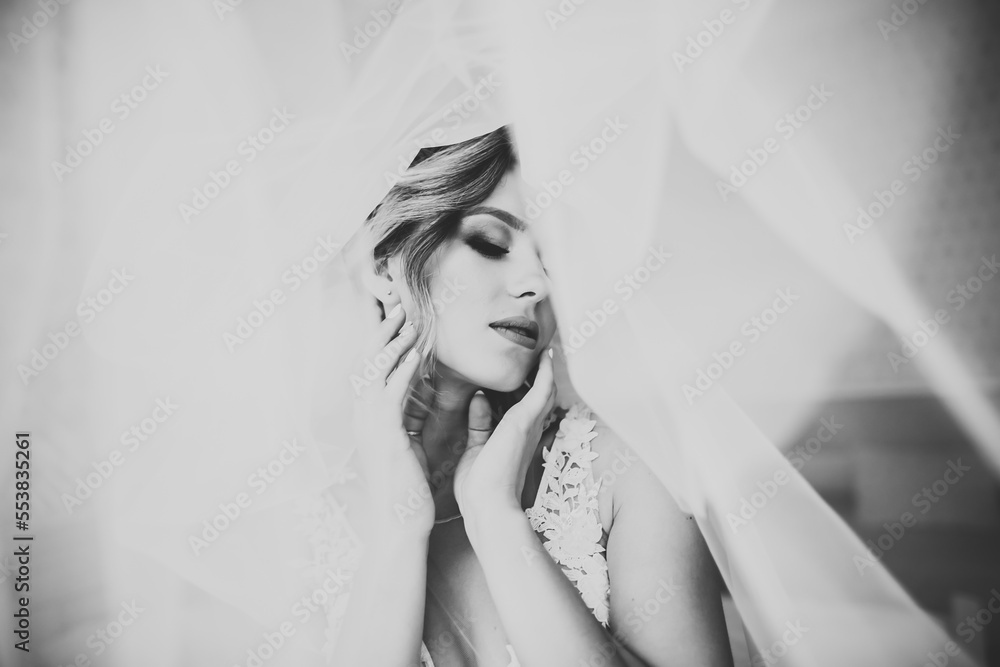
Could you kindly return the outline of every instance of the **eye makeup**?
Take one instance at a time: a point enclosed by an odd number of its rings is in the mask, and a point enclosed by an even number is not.
[[[464,236],[465,243],[477,252],[485,257],[492,259],[499,259],[510,252],[501,242],[497,242],[488,235],[477,230],[467,232]]]

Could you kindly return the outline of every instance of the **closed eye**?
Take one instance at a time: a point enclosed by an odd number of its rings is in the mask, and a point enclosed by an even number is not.
[[[509,253],[509,250],[500,246],[495,244],[485,237],[477,234],[472,234],[466,239],[467,244],[477,252],[485,257],[492,259],[498,259]]]

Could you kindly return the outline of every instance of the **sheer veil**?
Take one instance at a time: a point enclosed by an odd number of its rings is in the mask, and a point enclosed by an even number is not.
[[[124,601],[138,600],[146,618],[107,653],[108,662],[255,664],[323,665],[349,597],[350,576],[364,549],[363,483],[351,466],[349,363],[375,323],[351,273],[361,255],[355,232],[420,147],[461,141],[505,125],[512,126],[531,204],[527,213],[552,278],[561,349],[557,357],[564,397],[577,394],[651,466],[681,506],[695,516],[756,647],[775,647],[791,626],[807,630],[781,660],[788,665],[917,665],[949,640],[781,453],[808,424],[874,316],[902,336],[929,311],[879,228],[854,237],[843,227],[865,195],[854,176],[865,162],[846,148],[887,132],[875,119],[843,136],[862,106],[883,94],[822,37],[872,13],[858,3],[801,10],[767,1],[556,3],[414,0],[400,4],[240,3],[218,2],[92,2],[66,6],[19,51],[15,65],[36,73],[18,80],[28,131],[15,140],[30,158],[16,182],[38,227],[11,235],[0,252],[32,251],[9,259],[6,279],[23,276],[12,315],[43,321],[38,334],[8,334],[10,368],[17,369],[68,320],[80,320],[80,334],[35,374],[12,374],[3,390],[11,414],[34,427],[40,574],[39,624],[54,638],[43,651],[55,663],[89,650],[86,637]],[[910,364],[939,389],[994,468],[1000,470],[1000,421],[950,340],[943,336]],[[104,116],[115,129],[60,180],[52,171]],[[125,285],[96,316],[84,318],[75,304],[110,285]],[[764,396],[784,410],[765,434],[747,407]],[[107,103],[137,86],[147,91],[125,118]],[[778,130],[776,122],[805,103],[816,118]],[[940,122],[929,112],[912,116],[911,137]],[[874,55],[882,40],[877,30],[857,51]],[[732,173],[749,158],[758,164],[742,181]],[[65,98],[49,99],[59,82],[71,82]],[[63,137],[55,144],[39,138],[53,127]]]

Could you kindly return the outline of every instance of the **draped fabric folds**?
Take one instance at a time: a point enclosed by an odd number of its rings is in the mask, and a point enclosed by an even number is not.
[[[927,310],[877,228],[852,241],[842,226],[863,196],[851,175],[862,161],[838,145],[840,128],[856,122],[866,80],[820,36],[875,15],[860,3],[797,9],[769,1],[551,3],[420,0],[395,3],[93,2],[65,5],[4,63],[17,97],[4,140],[19,151],[17,166],[5,157],[17,214],[39,222],[11,229],[0,247],[11,319],[33,325],[6,333],[5,431],[33,429],[40,664],[67,664],[81,653],[113,664],[325,665],[365,539],[364,482],[351,467],[349,366],[375,323],[353,273],[364,252],[355,233],[421,146],[452,143],[511,125],[529,198],[526,213],[552,279],[559,332],[560,396],[579,397],[634,448],[701,528],[756,647],[781,647],[785,665],[915,665],[944,650],[948,637],[914,602],[782,454],[740,406],[759,392],[785,400],[787,432],[809,419],[873,314],[902,336]],[[1000,420],[950,341],[943,337],[915,360],[930,382],[942,390],[990,463],[1000,470]],[[90,639],[131,601],[144,609],[117,642]],[[30,361],[70,321],[80,328],[45,364]],[[35,7],[21,2],[8,9],[5,26],[15,31]],[[804,104],[816,118],[779,125]],[[883,37],[876,31],[857,49],[874,55]],[[929,112],[910,121],[921,131],[935,129]],[[757,163],[741,181],[732,172],[748,159]],[[787,645],[788,627],[808,628]]]

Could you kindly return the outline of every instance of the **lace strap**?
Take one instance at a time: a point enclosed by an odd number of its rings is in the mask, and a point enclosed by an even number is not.
[[[596,420],[591,419],[590,409],[575,403],[564,417],[550,449],[543,450],[544,470],[534,505],[525,512],[533,528],[545,538],[544,547],[578,589],[585,601],[602,624],[607,625],[609,588],[607,566],[601,541],[603,536],[597,496],[602,483],[593,478],[592,463],[599,454],[591,450],[591,443],[598,435],[594,430]]]

